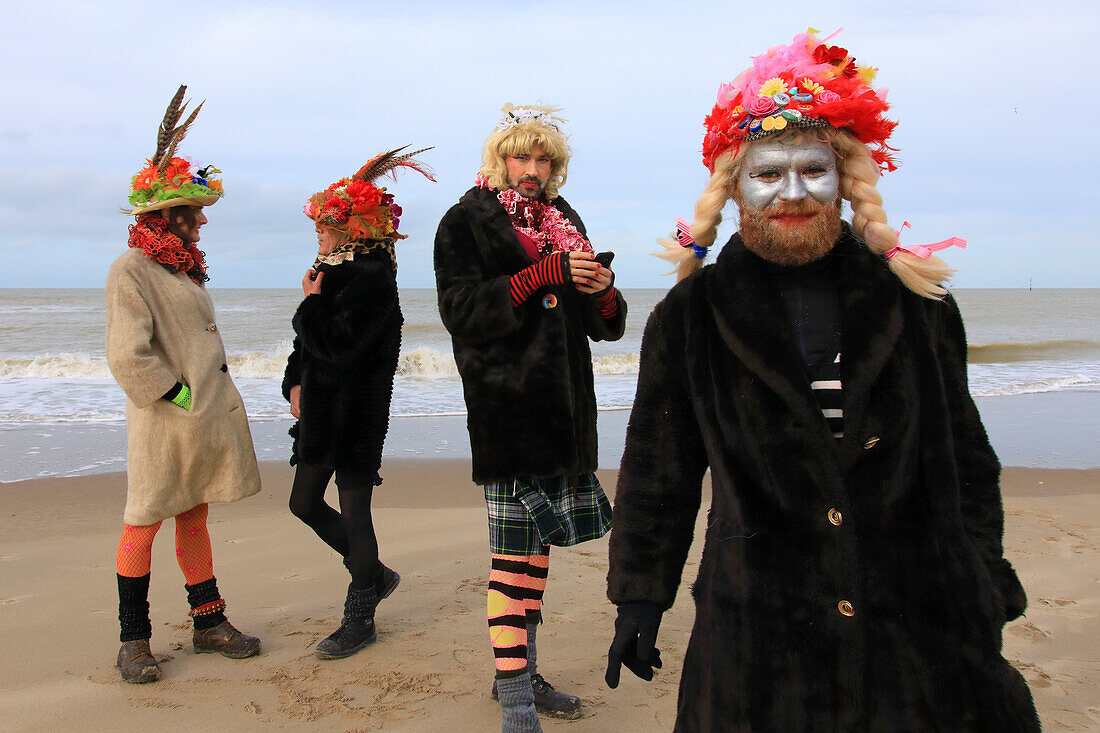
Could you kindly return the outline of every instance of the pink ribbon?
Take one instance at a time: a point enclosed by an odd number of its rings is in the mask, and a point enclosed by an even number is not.
[[[964,249],[966,248],[966,240],[957,237],[953,237],[946,240],[934,243],[921,245],[917,244],[906,245],[902,246],[900,244],[885,252],[886,259],[890,260],[903,250],[921,259],[926,259],[931,256],[933,252],[948,248],[954,246]],[[899,242],[902,230],[906,228],[910,228],[910,223],[906,220],[897,232]]]
[[[678,217],[675,221],[677,232],[677,239],[682,247],[688,247],[694,245],[695,241],[691,236],[689,223],[683,217]]]

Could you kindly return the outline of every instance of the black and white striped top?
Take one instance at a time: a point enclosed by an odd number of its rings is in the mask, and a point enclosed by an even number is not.
[[[824,417],[834,437],[838,439],[843,438],[843,407],[841,373],[841,355],[838,350],[833,359],[824,361],[815,371],[810,385]]]

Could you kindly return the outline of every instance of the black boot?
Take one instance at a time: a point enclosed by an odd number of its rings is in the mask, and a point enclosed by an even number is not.
[[[149,614],[148,594],[150,574],[138,577],[117,576],[119,599],[120,640],[122,644],[116,660],[116,664],[124,681],[139,684],[152,682],[160,678],[161,674],[159,667],[150,650],[151,624]]]
[[[532,624],[530,618],[527,627],[527,646],[528,668],[531,674],[535,705],[538,712],[558,718],[573,719],[580,717],[581,699],[576,696],[558,692],[538,673],[536,634],[542,616],[538,616]]]
[[[350,656],[376,640],[374,617],[376,607],[378,603],[378,596],[373,585],[363,590],[349,585],[345,606],[344,618],[340,627],[330,636],[318,643],[314,654],[322,659],[336,659]]]
[[[196,653],[219,653],[228,658],[241,659],[250,657],[259,653],[261,646],[259,638],[238,631],[227,619],[224,612],[225,604],[217,588],[216,579],[212,579],[193,585],[186,585],[193,624],[193,648]]]
[[[400,576],[397,572],[386,566],[379,559],[378,568],[374,580],[375,591],[378,597],[378,601],[385,600],[396,588],[400,582]],[[351,573],[350,558],[346,556],[343,559],[343,563],[348,572]]]
[[[375,591],[379,601],[388,597],[399,585],[401,578],[397,572],[379,562],[379,569],[375,578]]]
[[[541,617],[537,616],[533,619],[529,616],[527,627],[527,668],[533,692],[533,699],[536,711],[541,714],[562,719],[576,719],[580,717],[582,701],[579,697],[559,692],[538,673],[536,636]],[[490,695],[494,700],[499,699],[498,685],[499,681],[495,681]]]

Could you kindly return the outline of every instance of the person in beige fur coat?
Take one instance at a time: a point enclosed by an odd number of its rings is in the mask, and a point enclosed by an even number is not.
[[[156,153],[133,179],[129,198],[136,221],[130,228],[129,249],[112,264],[106,282],[107,330],[106,352],[110,370],[127,397],[128,467],[125,524],[117,554],[121,650],[116,661],[125,682],[146,683],[160,678],[160,670],[150,650],[151,625],[148,600],[152,542],[163,520],[175,518],[177,559],[184,575],[194,626],[193,642],[195,653],[218,652],[233,659],[257,655],[261,641],[235,629],[224,616],[225,605],[214,579],[210,539],[206,523],[209,502],[232,502],[260,491],[258,468],[243,402],[229,375],[226,356],[208,291],[204,253],[197,248],[201,226],[208,222],[202,210],[224,194],[212,166],[193,171],[189,161],[172,156],[202,104],[180,125],[185,87],[181,86],[168,109],[158,135]]]

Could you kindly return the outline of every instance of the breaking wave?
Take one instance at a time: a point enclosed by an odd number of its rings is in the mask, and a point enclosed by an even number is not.
[[[1056,340],[1025,343],[1005,343],[973,344],[968,346],[968,358],[971,364],[1009,363],[1025,361],[1076,361],[1084,359],[1092,360],[1100,357],[1100,342],[1089,340]]]

